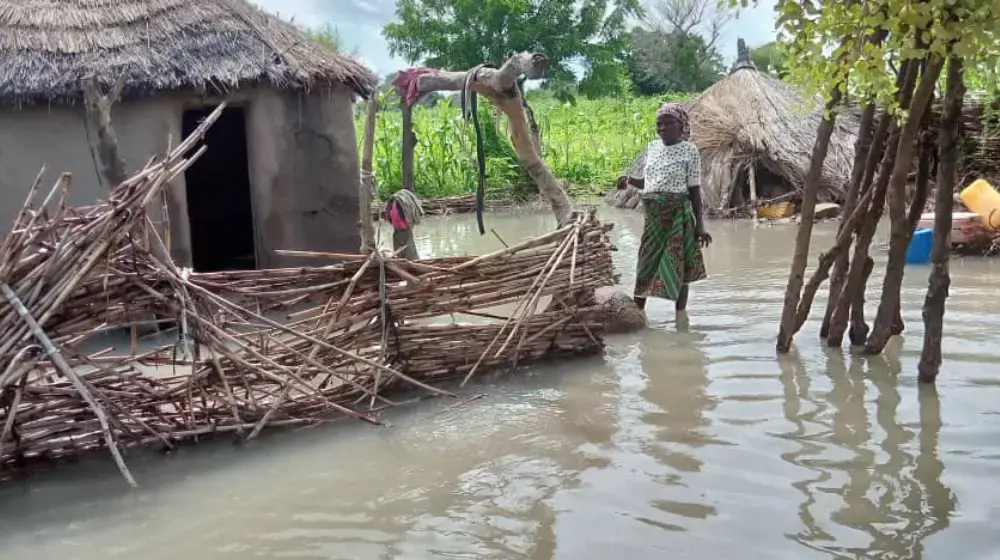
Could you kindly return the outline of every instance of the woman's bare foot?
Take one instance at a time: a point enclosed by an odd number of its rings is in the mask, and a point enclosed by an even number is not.
[[[675,317],[676,319],[676,325],[678,332],[688,332],[690,325],[690,318],[686,310],[678,310]]]

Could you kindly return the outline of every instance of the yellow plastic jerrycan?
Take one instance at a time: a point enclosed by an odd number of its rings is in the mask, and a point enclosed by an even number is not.
[[[1000,230],[1000,194],[986,181],[982,179],[977,179],[961,191],[960,198],[969,209],[979,215],[983,225],[993,230]]]

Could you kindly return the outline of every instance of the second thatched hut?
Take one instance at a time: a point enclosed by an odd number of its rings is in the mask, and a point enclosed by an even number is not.
[[[357,229],[359,167],[353,110],[355,97],[369,95],[378,83],[373,73],[357,60],[322,48],[296,27],[254,7],[245,0],[160,0],[102,1],[0,0],[0,224],[10,224],[43,163],[51,174],[72,171],[71,204],[88,205],[107,194],[94,150],[95,127],[83,106],[82,83],[94,75],[105,92],[121,80],[123,97],[110,113],[126,173],[140,170],[149,157],[165,151],[169,137],[176,144],[224,99],[229,105],[207,136],[208,153],[167,189],[173,257],[180,264],[204,271],[237,268],[262,268],[306,264],[276,250],[356,251],[360,241]]]
[[[758,70],[750,59],[746,45],[740,40],[738,58],[729,75],[696,97],[690,105],[691,139],[698,146],[702,161],[702,189],[706,210],[717,215],[749,203],[751,176],[754,180],[758,200],[772,199],[801,189],[810,163],[812,148],[822,116],[821,100],[803,97],[794,87]],[[858,114],[846,109],[838,116],[821,176],[819,198],[821,202],[838,202],[842,200],[851,171],[859,121]],[[632,173],[640,171],[646,156],[643,152],[632,165]]]

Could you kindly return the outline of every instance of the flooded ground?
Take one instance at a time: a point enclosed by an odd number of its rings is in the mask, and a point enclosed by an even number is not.
[[[826,349],[816,340],[817,325],[806,325],[793,354],[777,360],[772,349],[795,228],[710,223],[716,243],[706,254],[710,278],[693,289],[689,331],[677,332],[670,305],[651,301],[649,331],[610,339],[605,357],[534,367],[528,375],[481,382],[467,391],[488,396],[456,408],[441,399],[390,414],[393,427],[379,428],[344,422],[299,432],[271,434],[241,448],[219,441],[190,448],[169,457],[133,453],[128,460],[142,488],[131,493],[104,455],[0,489],[0,547],[3,558],[103,559],[372,558],[948,558],[1000,558],[1000,491],[994,481],[1000,469],[1000,342],[998,332],[1000,262],[968,258],[956,261],[946,326],[946,360],[937,390],[919,389],[915,381],[921,334],[920,308],[926,284],[926,267],[908,271],[903,296],[908,332],[880,357],[866,358]],[[478,236],[472,215],[430,221],[421,226],[418,246],[422,255],[482,253],[501,247],[495,235]],[[605,219],[616,221],[617,265],[630,285],[642,217],[632,212],[601,209]],[[553,227],[550,215],[492,215],[486,220],[507,242],[542,233]],[[831,244],[833,225],[817,229],[819,248]]]

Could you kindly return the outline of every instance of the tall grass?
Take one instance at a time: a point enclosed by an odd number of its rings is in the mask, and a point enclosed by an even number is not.
[[[564,103],[543,94],[529,96],[541,133],[543,157],[556,177],[568,182],[574,195],[595,194],[608,188],[655,134],[655,111],[664,98],[634,97],[589,100],[581,99],[575,105]],[[464,122],[454,100],[445,100],[432,107],[416,106],[413,111],[414,131],[417,137],[415,157],[415,191],[424,199],[475,193],[476,179],[475,137],[472,126]],[[481,100],[479,114],[485,142],[488,195],[495,198],[519,198],[534,191],[534,186],[524,172],[509,140],[506,120],[487,102]],[[400,111],[393,109],[394,102],[389,101],[380,113],[376,129],[374,168],[381,197],[386,197],[401,186],[401,150],[402,128]],[[363,111],[359,111],[357,126],[359,142],[363,132]]]

